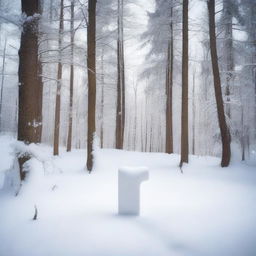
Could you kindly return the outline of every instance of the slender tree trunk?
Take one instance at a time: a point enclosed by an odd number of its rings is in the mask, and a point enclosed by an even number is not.
[[[119,29],[118,28],[118,32],[117,51],[117,94],[116,113],[116,148],[118,149],[122,149],[122,133],[121,131],[122,127],[121,126],[122,120],[121,103],[122,105],[121,98],[121,94],[122,96],[121,89],[121,78],[120,59],[120,41],[119,37],[120,37],[119,33]],[[120,19],[119,16],[118,19]],[[119,25],[119,22],[118,23]]]
[[[62,75],[62,62],[61,58],[62,52],[62,41],[64,26],[63,18],[64,14],[63,15],[64,4],[64,0],[61,0],[60,4],[59,29],[59,35],[58,44],[59,50],[57,78],[57,83],[56,98],[55,113],[55,117],[54,136],[54,147],[53,154],[55,155],[59,155],[59,140],[60,122],[60,115],[61,99],[61,95]]]
[[[19,68],[18,72],[19,82],[19,98],[18,121],[18,140],[23,141],[26,143],[37,143],[41,141],[41,113],[40,104],[42,101],[42,95],[41,80],[39,76],[40,69],[38,53],[38,30],[40,15],[40,0],[21,0],[22,12],[32,18],[24,20],[20,43],[19,56]],[[29,158],[26,157],[19,158],[20,174],[21,179],[25,179],[25,174],[22,170],[23,163]]]
[[[96,93],[96,34],[96,0],[88,0],[88,17],[87,40],[87,60],[88,82],[88,121],[87,144],[87,168],[90,173],[93,166],[93,142],[95,130],[95,115]]]
[[[71,57],[70,76],[70,88],[69,107],[69,122],[68,129],[67,148],[67,152],[69,152],[71,151],[72,143],[72,134],[73,116],[73,99],[74,71],[74,63],[73,65],[74,57],[74,37],[75,33],[74,28],[74,0],[72,0],[71,3],[71,12],[70,31],[70,36],[71,36],[70,40],[71,46]]]
[[[123,22],[124,18],[124,0],[121,0],[121,62],[122,86],[122,130],[121,128],[122,134],[122,147],[123,149],[124,138],[125,120],[125,71],[124,54],[124,26]]]
[[[149,152],[153,152],[153,127],[151,126],[153,126],[152,122],[152,118],[151,117],[151,121],[150,134],[150,138],[149,143],[150,147],[149,148]]]
[[[38,59],[38,86],[39,84],[38,93],[38,105],[37,103],[38,111],[37,109],[38,115],[38,119],[37,123],[38,127],[38,139],[40,143],[41,141],[42,136],[43,120],[42,114],[43,104],[43,82],[42,78],[43,68],[42,63],[40,57]]]
[[[240,140],[242,155],[242,159],[240,160],[244,161],[245,159],[245,136],[244,121],[244,109],[242,105],[241,112],[241,129]]]
[[[230,139],[229,130],[227,126],[226,121],[223,102],[221,86],[219,70],[218,61],[216,42],[215,25],[215,0],[208,0],[207,5],[208,5],[209,17],[209,23],[210,43],[210,47],[212,63],[213,74],[215,94],[216,101],[217,107],[218,120],[221,134],[222,144],[222,155],[221,166],[224,167],[228,166],[230,161],[231,152],[230,151]]]
[[[136,150],[137,134],[137,82],[135,86],[134,84],[134,132],[133,137],[134,141],[133,142],[135,152]]]
[[[173,56],[174,58],[173,51],[173,21],[171,20],[170,27],[170,39],[168,42],[167,64],[166,87],[166,95],[167,99],[166,100],[166,150],[165,148],[166,153],[173,153],[173,127],[172,106],[172,98],[173,78]],[[173,7],[171,7],[171,18],[172,20],[173,16]]]
[[[193,119],[192,130],[193,134],[192,139],[192,154],[195,155],[195,132],[196,128],[195,130],[196,118],[196,113],[195,98],[195,72],[194,70],[193,77],[193,90],[192,94],[193,92],[192,105]]]
[[[0,130],[1,132],[2,119],[2,115],[3,99],[3,95],[4,85],[5,69],[6,52],[7,43],[7,39],[5,39],[3,54],[2,61],[1,79],[1,84],[0,101]]]
[[[124,52],[123,31],[123,0],[118,0],[118,16],[117,20],[118,28],[117,51],[117,76],[118,74],[117,81],[117,97],[116,118],[116,148],[118,149],[122,149],[123,147],[124,138],[125,118],[125,81]]]
[[[104,96],[104,89],[105,85],[104,74],[104,49],[102,49],[101,60],[101,127],[100,134],[101,148],[103,148],[104,144],[104,103],[105,105]]]
[[[143,112],[143,105],[144,105],[142,102],[141,107],[141,114],[140,112],[141,116],[141,121],[140,123],[141,127],[140,132],[141,130],[141,151],[144,152],[145,152],[145,145],[144,140],[145,142],[145,137],[143,136],[144,132],[143,125],[144,125],[143,114],[144,110]]]
[[[148,147],[148,143],[149,139],[148,138],[150,134],[148,127],[149,126],[148,123],[148,114],[147,116],[148,110],[148,97],[146,94],[145,101],[145,113],[144,111],[145,119],[145,152],[148,152],[149,151]]]
[[[189,149],[188,140],[188,0],[183,0],[183,35],[182,66],[182,98],[181,129],[181,152],[180,167],[182,167],[183,162],[188,163],[188,147]]]

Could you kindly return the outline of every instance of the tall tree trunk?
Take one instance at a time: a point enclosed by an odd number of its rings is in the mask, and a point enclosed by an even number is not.
[[[124,56],[124,52],[123,31],[123,0],[118,0],[118,15],[117,22],[118,28],[117,49],[117,97],[116,118],[116,148],[118,149],[122,149],[123,147],[124,138],[125,118],[125,77]]]
[[[134,151],[136,151],[137,134],[137,82],[136,85],[134,83],[134,130],[133,139],[134,139],[133,143],[134,147]]]
[[[70,29],[70,33],[71,39],[70,37],[71,49],[71,57],[70,76],[70,88],[69,107],[69,122],[68,129],[67,148],[67,152],[69,152],[71,151],[72,143],[72,132],[73,114],[73,93],[74,75],[74,63],[73,65],[74,57],[74,37],[75,33],[74,28],[74,0],[72,0],[71,3],[71,14]]]
[[[105,85],[104,72],[104,50],[102,47],[101,60],[101,111],[100,109],[101,115],[101,123],[100,134],[101,148],[103,148],[104,144],[104,103],[105,105],[104,96],[104,89]]]
[[[244,161],[245,159],[245,136],[244,121],[244,109],[242,105],[241,110],[241,127],[240,142],[242,154],[241,160]]]
[[[37,109],[38,113],[38,134],[39,142],[41,142],[42,134],[43,118],[42,118],[43,100],[43,81],[42,77],[43,71],[43,66],[41,60],[41,56],[38,54],[39,55],[38,60],[38,96],[39,94],[38,101]],[[43,12],[43,5],[42,1],[39,1],[39,13],[42,14]],[[40,34],[40,27],[38,27],[38,34]]]
[[[93,142],[95,130],[95,115],[96,93],[96,36],[95,38],[96,30],[96,0],[88,0],[88,15],[87,42],[87,60],[88,82],[88,121],[87,144],[87,168],[90,173],[93,167]]]
[[[193,72],[193,81],[192,98],[192,110],[193,116],[192,133],[193,133],[192,140],[192,154],[195,155],[195,130],[196,130],[195,128],[196,114],[195,97],[195,69]]]
[[[116,113],[116,135],[116,148],[118,149],[122,149],[122,135],[121,129],[122,129],[121,125],[122,121],[122,118],[121,113],[122,115],[121,108],[122,104],[121,99],[122,91],[121,93],[122,84],[121,86],[121,81],[120,56],[120,49],[119,28],[118,31],[117,50],[117,94]],[[118,19],[120,19],[119,16]],[[119,25],[119,22],[118,23]]]
[[[37,143],[41,141],[41,119],[42,109],[40,108],[42,100],[42,96],[41,79],[39,75],[40,70],[40,66],[38,54],[38,30],[40,15],[40,0],[22,0],[21,3],[22,9],[22,13],[31,18],[24,21],[23,26],[20,43],[19,56],[19,68],[18,72],[19,82],[19,98],[18,121],[18,140],[24,141],[26,143]],[[22,165],[28,158],[23,157],[19,159],[21,180],[25,178],[25,174],[22,170]]]
[[[38,96],[39,94],[38,101],[38,105],[37,103],[38,111],[38,122],[37,120],[38,128],[38,139],[40,143],[41,141],[42,136],[43,120],[42,116],[43,102],[43,82],[42,78],[43,68],[42,63],[40,58],[42,58],[39,55],[38,62],[38,88]]]
[[[218,120],[221,134],[222,144],[222,155],[221,166],[224,167],[228,166],[230,161],[231,152],[230,151],[230,139],[229,130],[227,126],[226,121],[223,102],[221,86],[219,70],[218,61],[216,42],[215,25],[215,0],[208,0],[207,5],[208,5],[209,17],[209,23],[210,43],[210,47],[212,63],[213,74],[214,84],[215,95],[217,107]]]
[[[188,163],[188,147],[189,149],[188,140],[188,0],[183,0],[183,36],[182,57],[182,98],[181,129],[181,151],[180,168],[184,162]]]
[[[60,121],[60,115],[61,99],[61,95],[62,75],[62,41],[64,26],[63,16],[64,16],[63,12],[64,6],[64,0],[61,0],[60,5],[59,27],[59,36],[58,43],[59,51],[58,62],[57,81],[56,99],[55,112],[55,117],[54,136],[54,147],[53,154],[55,155],[59,155],[59,141]]]
[[[172,106],[172,97],[173,77],[173,21],[171,20],[170,27],[170,39],[168,42],[167,64],[166,85],[166,143],[165,147],[166,153],[173,153],[173,127]],[[171,7],[171,19],[172,19],[173,15],[173,7]]]
[[[39,1],[31,0],[22,0],[22,12],[28,16],[32,16],[32,18],[26,20],[23,24],[23,29],[21,37],[21,41],[19,53],[19,73],[18,71],[19,79],[19,111],[18,134],[18,140],[24,141],[28,143],[35,142],[40,142],[40,119],[41,117],[38,105],[38,101],[41,101],[42,97],[40,85],[39,71],[38,44],[38,28],[39,16],[40,8]]]
[[[124,54],[124,27],[123,23],[124,15],[124,5],[123,1],[125,0],[121,0],[121,68],[122,86],[122,124],[121,134],[122,138],[122,149],[123,147],[124,139],[125,121],[125,71]]]
[[[149,124],[148,126],[148,101],[149,95],[146,95],[145,102],[145,110],[144,114],[145,118],[145,152],[148,152],[149,151],[148,146],[149,137],[148,139],[149,135],[150,137],[150,132],[148,128]]]

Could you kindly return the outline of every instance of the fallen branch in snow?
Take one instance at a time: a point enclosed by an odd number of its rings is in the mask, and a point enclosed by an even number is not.
[[[51,190],[54,191],[57,187],[56,183],[52,188]]]
[[[38,212],[36,205],[34,206],[35,210],[35,211],[34,215],[33,220],[37,220],[37,216]]]

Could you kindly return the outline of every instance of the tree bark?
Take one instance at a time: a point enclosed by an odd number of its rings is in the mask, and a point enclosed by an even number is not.
[[[95,114],[96,92],[96,35],[95,37],[96,31],[96,0],[88,0],[88,13],[89,17],[88,17],[87,40],[87,60],[88,82],[88,121],[87,144],[87,168],[90,173],[93,167],[93,142],[95,130]]]
[[[67,152],[69,152],[71,151],[72,143],[72,132],[73,114],[73,98],[74,72],[74,63],[73,65],[74,57],[74,32],[75,34],[74,27],[74,0],[72,0],[71,3],[71,12],[70,31],[70,36],[71,36],[70,40],[71,46],[71,57],[70,76],[70,84],[69,111],[69,122],[68,129],[67,148]]]
[[[117,23],[118,27],[117,50],[117,97],[116,118],[116,148],[118,149],[122,149],[123,147],[124,138],[125,118],[125,80],[124,59],[124,52],[123,31],[123,0],[118,0],[118,18]]]
[[[230,136],[228,127],[227,127],[224,109],[222,94],[220,76],[219,71],[217,51],[216,43],[215,24],[215,0],[208,0],[207,5],[208,5],[209,17],[209,23],[210,43],[210,47],[212,63],[213,74],[214,84],[215,96],[217,107],[218,121],[220,129],[221,134],[222,146],[222,156],[221,165],[222,167],[226,167],[229,165],[230,161],[231,152],[230,151]]]
[[[192,136],[192,154],[195,155],[195,137],[196,116],[195,94],[195,72],[196,72],[194,69],[193,74],[193,81],[192,98],[192,111],[193,115],[192,130],[193,135]]]
[[[100,138],[101,148],[105,147],[104,146],[104,103],[105,105],[104,94],[105,81],[104,76],[104,49],[102,49],[101,58],[101,112],[101,121],[100,134]]]
[[[173,127],[172,106],[172,97],[173,77],[173,22],[171,19],[170,28],[170,39],[168,42],[167,64],[166,85],[166,149],[166,153],[173,153]],[[173,7],[171,7],[171,18],[172,20],[173,12]]]
[[[28,17],[24,22],[20,41],[19,58],[19,68],[18,72],[19,84],[19,97],[18,120],[18,140],[23,141],[26,143],[38,143],[41,141],[42,101],[42,85],[40,76],[41,68],[38,53],[38,41],[39,35],[38,31],[40,15],[40,0],[22,0],[21,2],[22,12]],[[23,163],[29,158],[23,157],[19,159],[21,181],[25,178],[25,173],[22,171]]]
[[[59,155],[59,140],[60,122],[60,113],[61,99],[62,71],[62,62],[61,57],[62,53],[61,51],[62,45],[62,41],[64,26],[63,16],[64,16],[63,12],[64,6],[64,0],[61,0],[60,4],[59,31],[59,35],[58,44],[59,50],[57,78],[57,83],[56,98],[55,113],[55,117],[54,136],[54,147],[53,154],[55,155]]]
[[[40,75],[38,51],[38,24],[40,16],[39,17],[40,8],[39,1],[34,0],[22,0],[22,12],[33,18],[30,19],[26,19],[23,25],[23,30],[21,36],[21,40],[19,52],[19,70],[18,74],[19,78],[19,107],[18,130],[18,139],[27,143],[36,143],[40,142],[41,110],[38,103],[42,101],[42,90],[40,80]]]
[[[189,149],[188,140],[188,0],[183,0],[183,36],[182,57],[182,98],[181,129],[181,152],[180,167],[182,167],[183,163],[188,163],[188,147]]]

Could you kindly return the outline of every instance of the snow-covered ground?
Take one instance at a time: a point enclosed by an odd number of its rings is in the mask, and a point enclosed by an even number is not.
[[[62,152],[59,157],[52,157],[50,147],[33,145],[32,150],[37,153],[36,158],[31,159],[28,166],[31,170],[18,195],[14,196],[14,191],[4,189],[0,190],[0,256],[7,256],[179,256],[256,256],[256,168],[242,163],[234,163],[228,168],[223,169],[219,167],[220,159],[211,157],[190,157],[190,164],[183,167],[183,175],[178,168],[179,156],[159,153],[140,153],[105,149],[96,151],[96,165],[94,170],[90,175],[85,170],[85,150],[75,150],[70,153]],[[117,171],[119,166],[148,166],[150,175],[149,181],[144,182],[141,187],[141,216],[137,217],[127,216],[117,216]],[[0,139],[0,180],[5,170],[11,167],[13,158],[11,145],[15,141],[3,135]],[[33,222],[35,204],[38,210],[38,219]],[[4,184],[0,181],[0,187]]]

